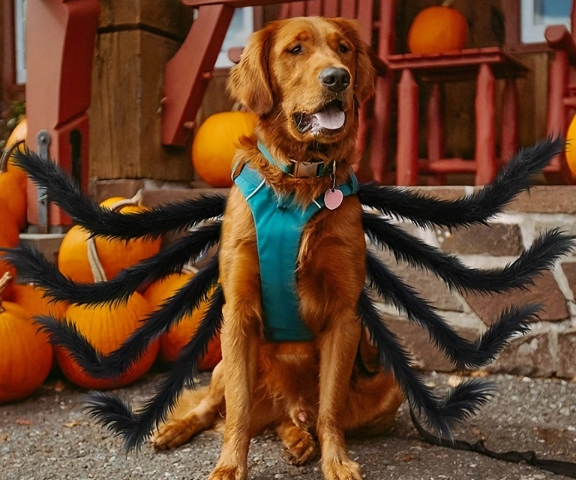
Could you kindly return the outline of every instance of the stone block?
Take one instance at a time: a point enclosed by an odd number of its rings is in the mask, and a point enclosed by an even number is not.
[[[519,195],[516,200],[509,205],[505,210],[510,211],[532,213],[564,213],[571,214],[576,213],[576,186],[538,186],[533,188],[528,192],[524,192]]]
[[[576,329],[570,329],[569,331],[559,332],[558,335],[558,368],[556,373],[557,377],[573,379],[576,378]]]
[[[377,254],[382,261],[396,274],[406,283],[413,287],[419,292],[420,296],[433,304],[437,309],[461,312],[465,311],[465,307],[460,296],[449,290],[441,279],[426,270],[414,268],[403,262],[397,262],[393,256],[387,250],[379,251],[378,249]]]
[[[513,256],[518,255],[523,251],[523,247],[521,231],[519,226],[515,224],[493,223],[487,226],[485,225],[475,225],[468,228],[455,230],[451,232],[442,228],[438,236],[442,248],[446,253],[467,254],[486,254],[494,256]]]
[[[528,291],[520,291],[516,290],[511,292],[499,295],[483,295],[471,293],[465,294],[465,298],[468,303],[481,319],[488,325],[490,325],[499,318],[499,315],[504,309],[513,305],[520,305],[530,303],[540,303],[545,305],[543,310],[540,315],[540,319],[546,321],[558,321],[568,319],[569,313],[566,300],[551,272],[545,272],[535,280],[535,285]]]
[[[550,377],[555,373],[554,362],[554,356],[551,349],[549,333],[538,333],[536,334],[530,334],[513,340],[507,348],[500,354],[495,363],[487,367],[487,370],[492,373],[507,373],[520,376],[543,377]]]
[[[563,271],[568,281],[570,288],[574,294],[576,299],[576,263],[571,263],[565,262],[561,264],[561,266]]]
[[[413,365],[419,369],[446,372],[450,372],[455,371],[455,367],[435,345],[430,339],[428,332],[422,328],[404,318],[383,314],[383,319],[386,324],[401,340],[403,344],[414,360]],[[478,335],[477,330],[460,327],[455,328],[460,335],[469,340],[474,340]]]

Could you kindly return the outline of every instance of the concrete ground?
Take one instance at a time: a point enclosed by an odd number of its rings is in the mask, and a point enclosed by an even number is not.
[[[221,442],[220,434],[207,432],[174,451],[156,453],[146,445],[139,453],[124,453],[119,440],[90,420],[82,411],[82,392],[54,376],[32,397],[24,401],[0,406],[0,480],[97,479],[109,480],[168,479],[202,480],[207,477],[217,458]],[[482,412],[458,432],[458,438],[470,440],[485,437],[487,446],[495,450],[534,450],[543,457],[576,462],[576,383],[554,380],[537,380],[507,376],[493,376],[500,393]],[[416,480],[420,479],[495,480],[513,479],[540,480],[565,478],[527,466],[505,463],[474,454],[430,446],[420,441],[411,424],[407,410],[404,405],[392,432],[387,436],[369,439],[352,439],[348,441],[350,456],[361,464],[366,480]],[[273,434],[266,434],[253,440],[249,458],[250,478],[256,480],[288,479],[317,480],[323,479],[317,461],[306,467],[292,467],[281,460],[282,446]],[[150,395],[157,376],[151,374],[138,384],[120,391],[122,398],[138,403]],[[426,377],[428,382],[444,389],[458,378],[432,374]]]

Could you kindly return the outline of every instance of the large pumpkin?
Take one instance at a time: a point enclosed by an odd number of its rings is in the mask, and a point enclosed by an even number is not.
[[[234,111],[218,113],[208,117],[198,129],[194,138],[192,149],[192,160],[195,171],[203,180],[215,187],[228,187],[232,186],[231,173],[233,159],[242,137],[252,137],[258,118],[251,112]]]
[[[46,335],[38,331],[38,327],[33,322],[29,313],[22,307],[10,302],[2,302],[2,293],[12,277],[6,272],[0,281],[0,402],[4,402],[22,399],[30,395],[44,382],[50,371],[52,363],[53,351]]]
[[[176,359],[180,351],[189,341],[197,330],[198,326],[206,311],[208,304],[204,303],[191,314],[184,317],[178,324],[173,326],[164,334],[160,338],[160,353],[163,360],[171,362]],[[152,307],[156,309],[160,307],[166,300],[172,296],[181,288],[193,277],[193,273],[184,273],[180,274],[173,274],[160,281],[154,283],[144,292],[144,296]],[[220,340],[219,335],[209,343],[207,352],[200,361],[198,366],[199,370],[211,370],[219,363],[222,358]]]
[[[8,139],[6,145],[6,151],[11,150],[16,146],[23,152],[25,148],[24,142],[26,141],[27,131],[27,121],[24,117],[18,124],[14,129]],[[21,169],[13,165],[12,161],[9,161],[7,168],[9,172],[12,172],[21,177],[25,182],[27,174]]]
[[[17,304],[26,310],[29,315],[33,317],[44,315],[50,315],[57,319],[64,317],[68,306],[65,302],[52,302],[43,295],[43,290],[32,285],[14,284],[6,299]]]
[[[141,320],[151,311],[149,303],[140,295],[135,293],[128,302],[115,307],[105,306],[70,306],[66,312],[66,319],[73,323],[81,334],[102,354],[107,355],[118,348],[140,324]],[[112,389],[130,384],[142,376],[152,365],[157,355],[159,347],[157,340],[150,345],[145,353],[126,373],[115,379],[97,379],[87,374],[70,356],[67,350],[62,347],[56,347],[56,356],[61,370],[69,381],[81,387],[89,389]]]
[[[161,240],[151,240],[137,239],[126,242],[117,240],[111,240],[104,237],[97,237],[94,239],[96,250],[105,274],[105,279],[110,280],[122,270],[158,253],[160,249]],[[77,281],[90,283],[94,281],[87,253],[87,244],[90,234],[79,226],[74,226],[66,234],[61,244],[58,257],[58,267],[63,274]],[[139,204],[141,196],[137,195],[131,199],[126,199],[122,197],[113,197],[101,203],[102,206],[125,213],[137,213],[148,209]]]
[[[16,221],[18,229],[22,230],[26,224],[27,210],[26,179],[26,175],[22,176],[22,170],[16,169],[8,170],[8,166],[10,154],[13,151],[15,143],[12,147],[8,147],[0,159],[0,199],[4,201],[6,206],[13,216]]]
[[[422,10],[415,18],[410,27],[408,35],[408,45],[411,52],[417,54],[438,54],[450,51],[465,49],[468,35],[468,24],[466,19],[461,13],[454,9],[444,6],[434,6]]]

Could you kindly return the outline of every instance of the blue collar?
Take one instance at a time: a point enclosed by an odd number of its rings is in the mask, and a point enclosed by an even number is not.
[[[258,148],[268,162],[287,174],[299,178],[323,177],[329,173],[329,169],[323,161],[309,162],[297,162],[292,160],[290,165],[280,163],[275,160],[265,145],[258,141]]]

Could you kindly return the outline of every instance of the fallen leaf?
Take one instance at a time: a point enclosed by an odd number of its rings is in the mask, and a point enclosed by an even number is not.
[[[57,392],[59,393],[65,390],[66,387],[64,383],[60,380],[58,380],[55,384],[54,388],[55,392]]]
[[[489,376],[489,373],[485,370],[478,370],[470,373],[469,376],[472,378],[484,378]]]
[[[76,420],[73,421],[68,423],[64,423],[63,425],[68,428],[72,428],[76,426],[80,425],[80,422]]]
[[[32,425],[32,421],[25,419],[17,419],[15,422],[17,425],[28,426]]]
[[[2,434],[4,435],[0,435],[0,442],[3,442],[8,441],[9,437],[7,434]]]
[[[409,454],[405,455],[404,459],[403,459],[405,463],[408,463],[412,461],[413,460],[413,456]]]

